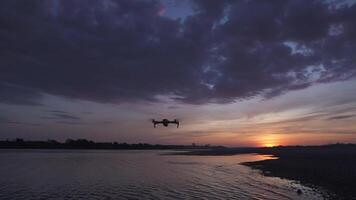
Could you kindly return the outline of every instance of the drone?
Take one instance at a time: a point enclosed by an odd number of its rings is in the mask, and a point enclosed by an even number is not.
[[[177,119],[172,120],[174,121],[167,120],[169,119],[164,119],[161,121],[157,121],[154,119],[152,119],[152,122],[154,126],[155,129],[157,124],[163,124],[165,127],[169,127],[167,126],[171,123],[172,124],[176,124],[178,129],[179,125],[179,120]]]

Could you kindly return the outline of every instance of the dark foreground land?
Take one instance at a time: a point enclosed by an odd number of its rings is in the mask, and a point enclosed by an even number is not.
[[[231,155],[245,153],[256,153],[272,155],[280,159],[267,160],[244,163],[243,164],[262,171],[266,176],[275,176],[299,181],[303,184],[311,186],[321,187],[330,193],[330,199],[356,199],[356,145],[352,144],[333,144],[335,145],[315,146],[302,146],[284,147],[262,148],[233,148],[217,149],[201,151],[192,151],[184,153],[186,155]]]

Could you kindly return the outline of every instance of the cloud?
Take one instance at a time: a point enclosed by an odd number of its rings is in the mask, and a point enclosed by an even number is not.
[[[18,125],[33,126],[41,126],[41,124],[37,123],[30,123],[18,121],[7,120],[5,119],[0,119],[0,124],[11,124]]]
[[[54,116],[55,116],[62,119],[75,120],[80,120],[80,118],[76,116],[65,114],[54,114]]]
[[[68,114],[68,112],[60,110],[49,110],[46,112],[54,113],[55,114],[59,114],[57,113],[62,114]]]
[[[0,102],[3,103],[11,104],[24,105],[41,105],[39,102],[42,96],[38,91],[25,87],[27,86],[12,85],[14,84],[5,83],[0,81]]]
[[[339,120],[351,118],[355,116],[356,116],[356,115],[338,115],[340,116],[336,116],[328,118],[328,120]]]
[[[354,54],[356,50],[356,5],[335,7],[323,1],[291,0],[279,0],[271,2],[257,1],[192,1],[193,13],[182,20],[168,18],[158,14],[163,5],[157,0],[134,1],[128,0],[78,1],[37,1],[13,0],[0,3],[0,83],[0,102],[14,104],[39,105],[43,94],[48,94],[103,103],[117,103],[141,101],[158,101],[157,96],[168,96],[177,101],[192,104],[202,104],[210,102],[223,103],[260,96],[270,98],[292,90],[304,89],[315,84],[344,80],[355,77],[356,73]],[[70,117],[62,113],[62,118]]]
[[[69,121],[57,121],[55,122],[59,124],[74,125],[80,125],[84,123]]]
[[[68,112],[60,110],[48,110],[47,112],[51,113],[52,116],[41,117],[41,119],[47,119],[62,120],[77,121],[81,120],[81,118],[71,114]]]

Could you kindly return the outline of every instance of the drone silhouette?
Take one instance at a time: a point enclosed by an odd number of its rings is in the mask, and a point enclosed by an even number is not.
[[[172,120],[174,121],[167,120],[169,119],[164,119],[161,121],[157,121],[154,119],[152,119],[152,122],[154,126],[155,129],[157,124],[163,124],[165,127],[169,127],[167,126],[171,123],[172,124],[176,124],[178,129],[179,125],[179,120],[177,119]]]

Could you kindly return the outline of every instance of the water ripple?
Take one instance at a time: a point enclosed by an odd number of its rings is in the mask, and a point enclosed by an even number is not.
[[[48,151],[35,150],[26,152],[6,150],[0,153],[0,158],[3,162],[0,166],[0,199],[94,199],[216,199],[248,199],[263,200],[268,199],[272,200],[277,199],[295,200],[300,199],[322,199],[321,195],[310,188],[303,186],[291,181],[262,176],[259,172],[238,164],[239,163],[258,159],[257,155],[221,156],[159,156],[165,152],[149,151],[84,151]],[[304,191],[303,195],[297,195],[296,188]]]

